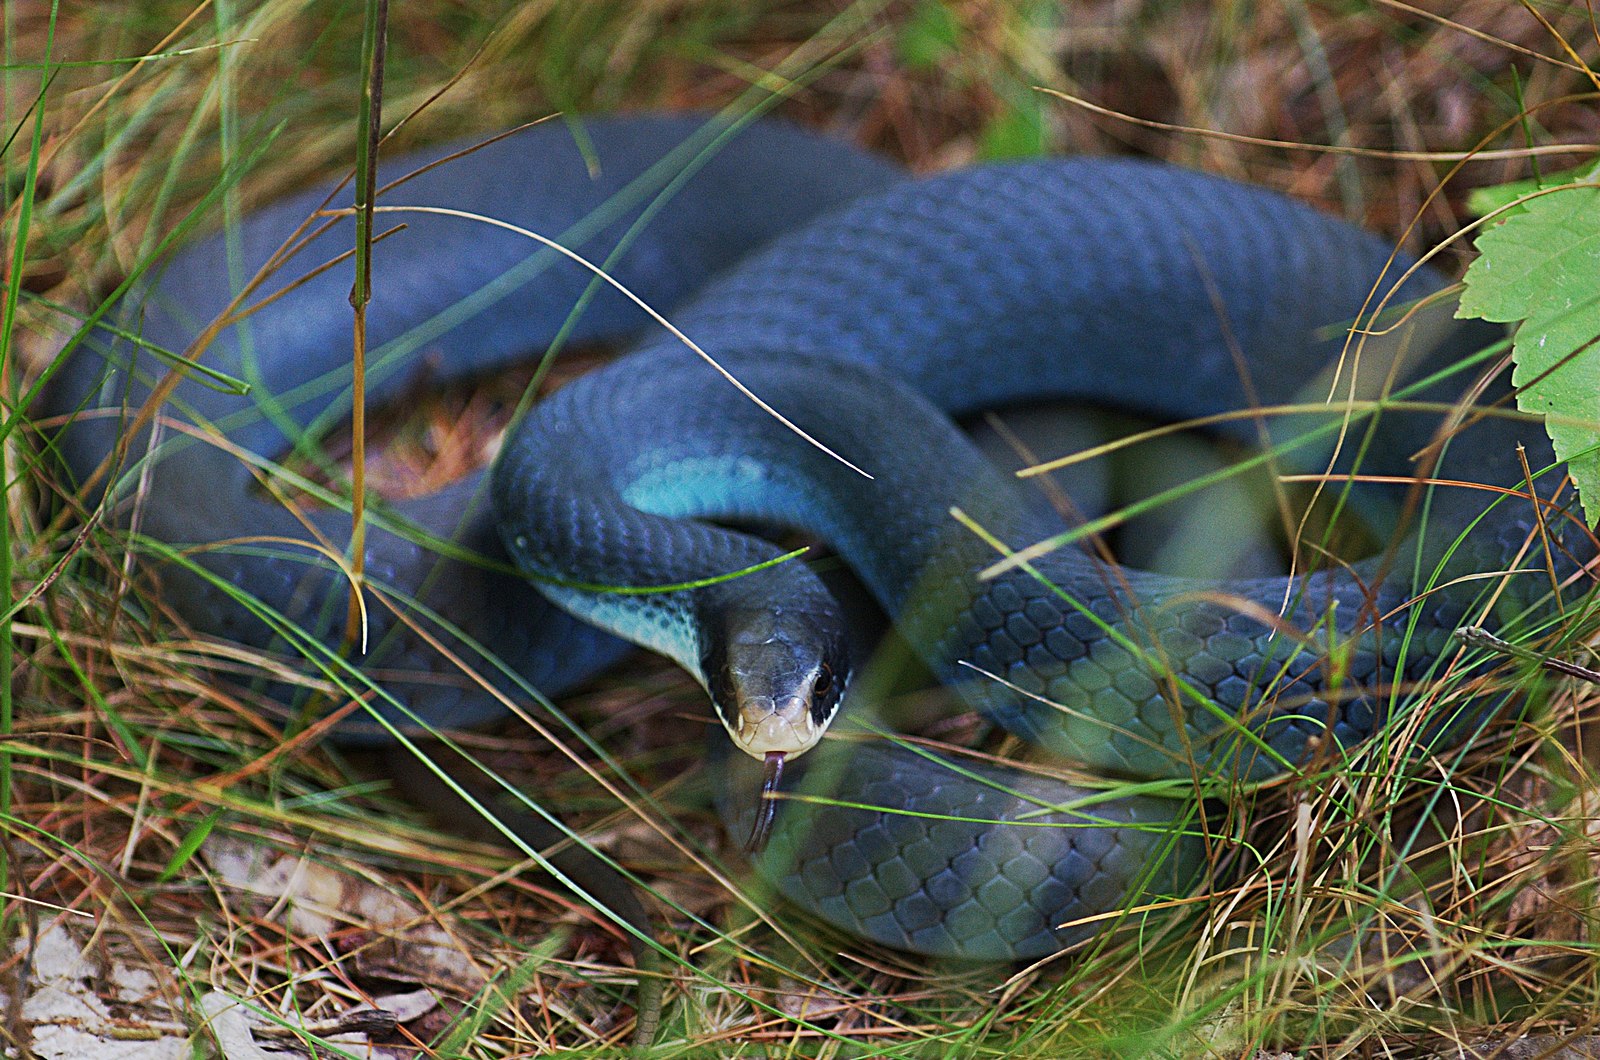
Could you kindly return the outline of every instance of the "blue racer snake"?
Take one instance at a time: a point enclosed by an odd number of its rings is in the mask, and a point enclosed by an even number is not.
[[[1473,418],[1443,446],[1440,413],[1358,412],[1341,439],[1339,415],[1226,419],[1226,413],[1328,397],[1454,402],[1473,376],[1445,371],[1495,338],[1482,328],[1434,329],[1393,358],[1341,356],[1351,321],[1367,321],[1374,289],[1396,305],[1440,290],[1444,279],[1391,254],[1389,243],[1265,189],[1135,159],[1053,159],[977,167],[914,181],[868,154],[773,121],[731,134],[696,117],[637,116],[588,121],[593,167],[560,124],[532,128],[400,185],[384,200],[482,213],[549,236],[600,263],[832,456],[748,401],[614,289],[599,285],[564,335],[573,342],[645,335],[629,355],[557,391],[510,432],[491,477],[390,507],[367,541],[367,576],[452,650],[497,658],[542,692],[556,695],[619,659],[627,636],[675,658],[705,683],[728,730],[751,756],[791,758],[783,785],[832,803],[779,806],[760,864],[792,900],[855,933],[917,952],[989,959],[1038,956],[1085,937],[1109,910],[1191,887],[1203,856],[1196,838],[1168,832],[1180,800],[1105,797],[1051,778],[884,742],[812,744],[848,695],[855,659],[834,603],[801,562],[715,581],[779,555],[773,544],[712,522],[797,527],[836,547],[942,679],[988,718],[1088,768],[1121,777],[1259,779],[1362,743],[1409,702],[1403,691],[1451,664],[1450,631],[1467,622],[1536,628],[1556,616],[1532,504],[1468,489],[1434,489],[1424,509],[1407,508],[1405,485],[1364,487],[1413,531],[1385,555],[1294,577],[1213,583],[1107,566],[1070,543],[985,577],[1005,546],[1024,549],[1064,530],[1027,489],[977,456],[949,417],[1038,398],[1083,398],[1173,420],[1218,416],[1214,429],[1311,469],[1522,486],[1516,442],[1536,469],[1553,462],[1539,427],[1503,417]],[[398,213],[407,229],[376,243],[370,401],[393,398],[433,350],[437,378],[456,378],[547,347],[593,277],[513,233],[433,213]],[[190,373],[172,393],[169,415],[225,433],[232,449],[278,460],[348,408],[349,269],[334,267],[272,301],[211,344],[204,362],[255,385],[243,398]],[[141,490],[139,533],[181,547],[252,537],[305,538],[305,528],[229,449],[171,429],[135,438],[106,498],[122,507]],[[249,645],[274,645],[273,613],[316,629],[348,591],[338,568],[310,551],[241,547],[196,551],[197,570],[163,568],[166,597],[196,628]],[[122,324],[155,345],[180,351],[322,198],[316,191],[252,214],[235,233],[191,245],[124,304]],[[372,607],[367,660],[393,698],[371,706],[397,725],[474,726],[501,711],[409,626]],[[112,339],[63,368],[48,397],[53,412],[138,408],[167,365],[144,347]],[[84,479],[117,447],[121,416],[81,414],[56,440],[70,472]],[[254,296],[270,296],[351,244],[347,219],[318,235]],[[1593,549],[1559,509],[1543,512],[1556,574],[1571,574]],[[731,828],[750,829],[757,803],[745,793],[724,800]],[[1478,701],[1425,729],[1445,738],[1493,704]],[[330,510],[310,516],[327,540],[344,541],[349,517]],[[606,594],[582,587],[707,583],[666,593]],[[384,729],[357,715],[344,738],[382,742]],[[445,152],[387,162],[387,181]],[[508,555],[554,599],[506,570]],[[453,541],[443,556],[418,540]],[[1512,577],[1459,580],[1515,567]],[[242,607],[238,588],[269,610]]]

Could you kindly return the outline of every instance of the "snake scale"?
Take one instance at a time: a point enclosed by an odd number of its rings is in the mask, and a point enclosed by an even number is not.
[[[838,610],[801,562],[715,580],[777,556],[776,546],[706,520],[802,528],[834,546],[895,618],[932,670],[989,718],[1087,767],[1125,777],[1257,779],[1360,744],[1405,705],[1404,687],[1451,665],[1450,630],[1467,621],[1506,626],[1552,619],[1531,504],[1505,501],[1456,542],[1491,494],[1440,488],[1407,521],[1423,529],[1383,556],[1298,577],[1209,583],[1108,566],[1072,544],[983,579],[1001,544],[1021,549],[1063,530],[1030,490],[978,457],[949,417],[1040,398],[1076,397],[1176,420],[1333,396],[1372,398],[1455,363],[1496,337],[1478,328],[1415,327],[1385,355],[1339,358],[1349,324],[1408,267],[1383,240],[1264,189],[1136,159],[1052,159],[976,167],[914,181],[871,155],[773,120],[739,130],[700,118],[650,115],[587,120],[588,157],[560,123],[530,129],[401,184],[382,201],[480,212],[552,237],[606,267],[761,397],[870,479],[778,424],[616,291],[601,285],[570,322],[591,274],[515,234],[432,213],[382,215],[408,227],[375,245],[371,401],[392,399],[417,378],[452,379],[543,349],[568,322],[574,342],[643,334],[633,353],[558,390],[509,433],[491,477],[389,507],[367,543],[368,578],[447,648],[478,659],[475,645],[535,688],[554,695],[617,660],[625,643],[568,615],[506,569],[507,551],[561,605],[679,659],[715,692],[746,694],[783,668],[793,634],[821,639],[822,662],[799,674],[824,725],[857,662],[837,639]],[[791,899],[850,931],[915,952],[987,959],[1036,956],[1084,938],[1124,903],[1186,891],[1202,862],[1199,841],[1172,827],[1182,800],[1107,797],[1040,775],[883,741],[828,741],[791,765],[783,787],[823,795],[823,805],[781,804],[761,865]],[[347,582],[324,556],[278,542],[306,538],[305,524],[258,488],[244,452],[275,461],[327,428],[348,405],[349,269],[333,267],[220,334],[204,362],[254,384],[243,398],[192,374],[176,387],[163,429],[136,438],[106,497],[118,513],[136,506],[139,537],[183,547],[233,541],[162,569],[165,598],[199,629],[249,645],[283,646],[275,614],[334,636]],[[121,323],[154,345],[180,351],[322,198],[319,191],[287,200],[179,253],[123,305]],[[1341,436],[1336,415],[1223,419],[1219,434],[1279,446],[1290,465],[1408,477],[1441,424],[1438,410],[1355,420]],[[49,411],[78,413],[54,441],[73,475],[89,476],[166,366],[146,348],[111,337],[67,362],[48,391]],[[389,693],[370,708],[397,723],[473,726],[501,710],[384,606],[372,606],[369,666]],[[1487,416],[1459,430],[1429,473],[1517,487],[1516,442],[1537,469],[1552,461],[1538,426]],[[256,295],[275,293],[351,244],[344,220],[318,235]],[[1559,573],[1591,553],[1558,512],[1546,513]],[[1461,703],[1419,731],[1447,738],[1493,703]],[[731,828],[748,829],[757,807],[744,779],[722,800]],[[1396,303],[1438,291],[1445,281],[1422,268],[1391,293]],[[1446,377],[1406,396],[1448,402],[1465,391],[1471,373]],[[1405,483],[1365,488],[1374,510],[1407,511]],[[319,510],[305,516],[330,542],[346,540],[348,516]],[[342,737],[382,742],[385,730],[356,714]],[[1463,582],[1413,598],[1460,575],[1515,568],[1529,573]],[[673,592],[616,595],[583,586],[682,586]],[[389,161],[386,181],[446,152]],[[442,558],[405,526],[454,543]],[[956,507],[993,541],[956,522]]]

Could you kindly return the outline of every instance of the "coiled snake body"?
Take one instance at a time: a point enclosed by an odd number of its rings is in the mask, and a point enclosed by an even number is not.
[[[1438,491],[1421,532],[1383,558],[1302,577],[1210,584],[1107,567],[1070,545],[984,580],[996,546],[951,517],[953,507],[1003,545],[1021,549],[1063,529],[1025,490],[977,457],[946,416],[1041,397],[1088,398],[1179,420],[1330,395],[1374,398],[1480,347],[1483,332],[1414,333],[1403,358],[1338,359],[1348,325],[1400,271],[1385,242],[1273,193],[1179,169],[1129,160],[1050,160],[977,168],[911,182],[877,159],[778,123],[761,123],[715,144],[725,129],[690,118],[639,117],[591,121],[597,177],[559,126],[538,127],[400,186],[388,201],[449,206],[510,221],[563,242],[608,267],[739,379],[869,479],[780,426],[615,292],[601,287],[571,330],[577,340],[645,332],[636,352],[556,392],[508,436],[491,481],[496,521],[475,481],[396,508],[391,528],[408,521],[473,553],[504,560],[498,536],[561,604],[676,656],[712,686],[724,637],[760,643],[770,617],[833,629],[830,601],[798,562],[678,592],[615,595],[574,585],[664,586],[702,581],[771,559],[774,546],[699,520],[772,523],[810,530],[838,547],[936,671],[990,717],[1085,766],[1138,777],[1261,777],[1358,743],[1390,719],[1404,685],[1446,666],[1448,637],[1496,586],[1494,623],[1540,614],[1549,576],[1537,572],[1414,596],[1461,573],[1503,569],[1530,540],[1531,506],[1502,503],[1454,549],[1454,534],[1487,504],[1475,491]],[[763,864],[792,899],[855,932],[916,951],[989,959],[1042,954],[1088,934],[1085,922],[1140,896],[1190,887],[1199,845],[1167,831],[1182,804],[1154,798],[1104,799],[1052,779],[882,743],[830,745],[790,774],[834,803],[783,808]],[[591,277],[520,237],[457,218],[412,213],[408,230],[378,243],[369,332],[378,351],[373,400],[395,394],[428,350],[446,377],[481,369],[551,341]],[[186,379],[171,405],[182,421],[220,426],[234,447],[274,459],[325,425],[347,401],[348,274],[333,269],[221,335],[206,362],[257,383],[250,399]],[[368,542],[368,577],[457,651],[476,643],[544,692],[558,692],[618,658],[622,642],[568,618],[522,581],[380,527]],[[286,507],[259,494],[237,454],[169,429],[137,440],[111,498],[120,502],[143,480],[140,532],[173,545],[306,536]],[[277,614],[317,629],[347,586],[316,554],[259,545],[197,553],[200,571],[167,570],[169,598],[198,626],[242,642],[274,644]],[[175,258],[125,319],[153,344],[181,349],[321,196],[292,199]],[[392,721],[471,726],[500,709],[380,606],[372,608],[371,659],[395,699],[374,706]],[[70,361],[50,392],[56,411],[136,406],[162,369],[157,359],[122,342]],[[1438,475],[1516,486],[1515,440],[1549,463],[1539,428],[1489,418],[1450,442]],[[1369,439],[1358,419],[1333,466],[1410,477],[1439,419],[1387,413]],[[1339,419],[1219,427],[1325,469]],[[69,469],[85,477],[115,446],[117,417],[95,414],[58,436]],[[349,246],[344,224],[318,237],[262,294]],[[1411,300],[1442,285],[1423,269],[1394,295]],[[330,541],[344,540],[346,516],[312,516]],[[747,826],[754,802],[742,794],[726,800],[735,825]],[[383,730],[352,718],[347,739],[383,739]],[[245,609],[223,584],[248,590],[270,610]],[[1455,396],[1465,376],[1411,396]],[[1377,502],[1399,507],[1406,490],[1392,485]]]

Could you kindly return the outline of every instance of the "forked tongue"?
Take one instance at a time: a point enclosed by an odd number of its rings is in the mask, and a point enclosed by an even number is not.
[[[779,751],[765,753],[763,777],[757,810],[751,833],[745,847],[747,854],[760,854],[768,843],[778,804],[777,792],[783,775],[786,753]]]

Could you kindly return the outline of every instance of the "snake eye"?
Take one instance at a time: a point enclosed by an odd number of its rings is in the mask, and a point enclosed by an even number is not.
[[[814,699],[820,698],[827,695],[834,685],[834,678],[832,670],[826,663],[821,663],[819,672],[814,681],[813,688],[813,695]]]

